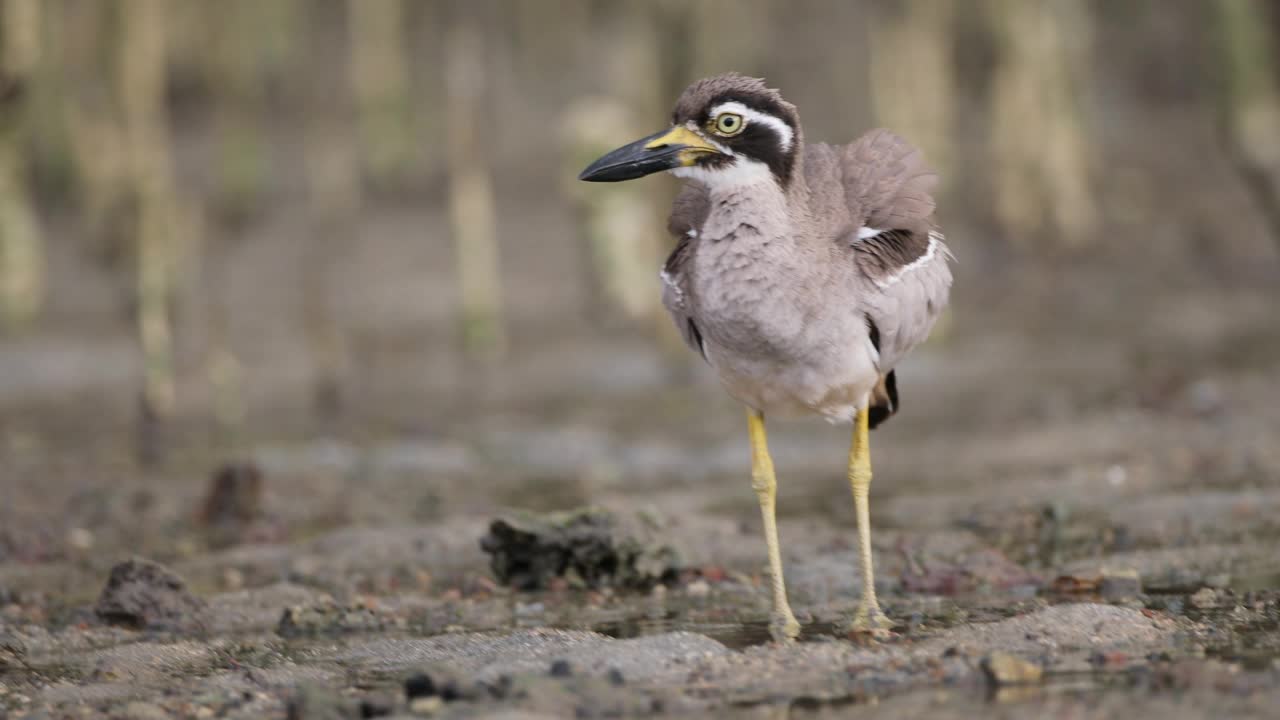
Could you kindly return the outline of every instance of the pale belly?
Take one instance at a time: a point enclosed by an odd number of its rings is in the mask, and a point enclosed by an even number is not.
[[[851,422],[858,410],[867,407],[869,396],[879,378],[874,350],[868,342],[861,342],[842,353],[816,353],[812,359],[784,360],[747,356],[710,342],[705,346],[707,358],[728,393],[740,402],[769,416],[782,417],[820,416],[830,422]]]

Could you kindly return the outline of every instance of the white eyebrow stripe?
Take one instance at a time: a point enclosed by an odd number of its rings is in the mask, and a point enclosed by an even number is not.
[[[737,101],[728,101],[715,106],[710,113],[713,118],[723,112],[730,112],[740,115],[745,119],[751,122],[758,122],[769,126],[779,135],[783,149],[790,150],[794,137],[794,131],[786,122],[775,116],[755,110]]]

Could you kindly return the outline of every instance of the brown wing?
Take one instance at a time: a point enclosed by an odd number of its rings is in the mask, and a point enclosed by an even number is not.
[[[850,249],[859,284],[859,311],[863,313],[880,359],[881,381],[876,390],[877,421],[882,421],[898,408],[897,389],[893,368],[910,349],[924,340],[948,301],[952,277],[948,264],[949,252],[932,218],[936,205],[931,193],[937,183],[937,174],[926,165],[922,153],[896,134],[882,128],[868,132],[843,150],[841,174],[852,226],[839,241]]]
[[[678,239],[676,246],[665,262],[661,276],[663,281],[663,302],[687,345],[704,356],[701,333],[692,318],[689,306],[687,283],[687,264],[691,258],[694,245],[698,242],[702,227],[709,212],[710,203],[707,191],[701,184],[690,183],[685,185],[674,200],[672,212],[668,220],[668,231]]]
[[[896,134],[884,129],[877,129],[868,132],[846,147],[842,159],[842,173],[846,199],[852,219],[865,227],[883,230],[902,229],[928,232],[929,220],[935,211],[935,202],[931,194],[938,181],[937,174],[926,165],[922,153]]]

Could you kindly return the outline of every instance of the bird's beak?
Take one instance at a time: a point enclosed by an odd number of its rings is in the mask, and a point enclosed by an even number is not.
[[[693,166],[700,155],[715,154],[721,152],[696,133],[681,124],[633,142],[608,153],[589,165],[579,176],[580,180],[592,182],[614,182],[634,179],[657,172],[674,168]]]

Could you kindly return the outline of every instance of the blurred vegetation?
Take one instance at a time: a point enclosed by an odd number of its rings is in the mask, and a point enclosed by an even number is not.
[[[414,241],[440,247],[451,260],[453,336],[459,352],[491,364],[507,357],[513,334],[511,283],[525,268],[508,256],[526,225],[507,210],[516,202],[556,205],[570,220],[580,272],[582,310],[574,318],[598,325],[631,324],[674,347],[652,278],[668,244],[662,220],[674,186],[653,181],[584,191],[571,178],[592,155],[659,128],[680,88],[696,77],[729,69],[765,76],[801,108],[808,138],[844,143],[874,124],[887,124],[921,145],[947,178],[941,202],[948,221],[970,232],[959,244],[974,257],[1048,258],[1105,250],[1119,231],[1160,231],[1157,211],[1200,187],[1159,177],[1160,156],[1187,152],[1206,165],[1224,157],[1241,192],[1280,239],[1280,5],[1266,0],[1134,0],[1122,3],[1057,0],[803,0],[529,0],[0,0],[0,321],[11,338],[56,325],[59,313],[49,311],[51,256],[80,258],[113,278],[119,319],[128,318],[137,346],[141,427],[158,427],[181,404],[180,387],[204,385],[204,405],[230,443],[247,410],[243,349],[236,349],[237,253],[248,253],[244,240],[282,216],[305,218],[307,239],[294,278],[302,297],[297,323],[310,350],[313,406],[323,414],[339,413],[353,371],[353,333],[338,302],[363,226],[387,204],[439,207],[446,232],[424,231]],[[200,379],[183,379],[180,354],[193,346]],[[1189,255],[1204,245],[1190,239],[1182,247]],[[1212,127],[1208,144],[1193,128]]]

